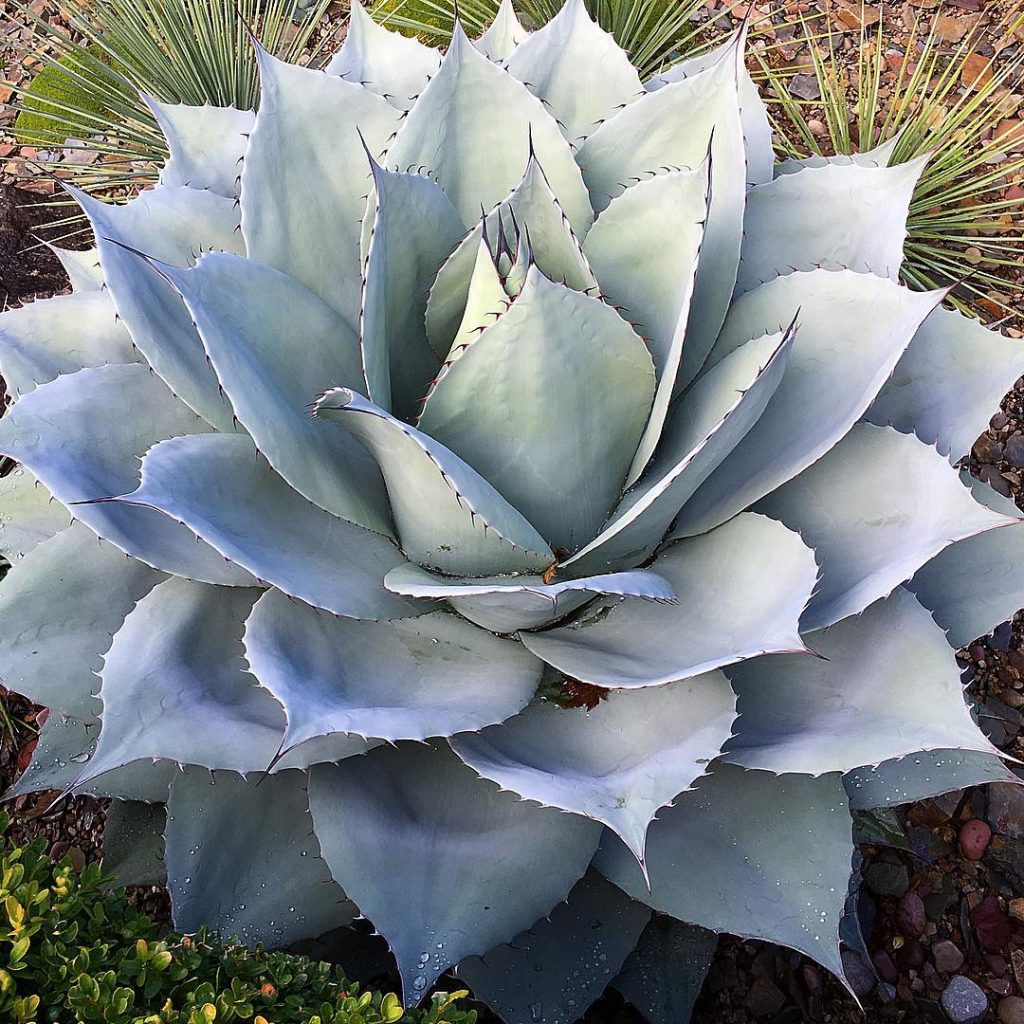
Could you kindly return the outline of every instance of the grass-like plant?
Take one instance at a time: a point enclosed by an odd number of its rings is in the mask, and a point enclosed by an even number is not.
[[[888,40],[884,15],[874,26],[862,26],[854,67],[844,67],[838,37],[806,24],[804,32],[811,56],[809,72],[817,79],[820,99],[802,100],[791,90],[792,75],[778,71],[762,58],[754,74],[770,86],[776,102],[769,101],[779,155],[797,158],[863,152],[897,138],[893,160],[897,164],[927,153],[932,154],[913,194],[902,278],[915,287],[930,288],[963,279],[952,301],[966,311],[966,300],[975,300],[974,308],[996,317],[1012,312],[991,290],[1005,291],[1007,270],[1024,266],[1024,196],[1006,196],[1010,184],[1024,172],[1024,121],[1016,131],[999,131],[1000,125],[1021,115],[1024,50],[1003,59],[999,50],[1024,23],[1024,4],[1014,2],[995,25],[972,30],[950,51],[937,34],[937,18],[916,20],[888,91],[883,89],[883,70]],[[986,30],[997,51],[987,59],[978,52]],[[825,132],[813,132],[810,122],[817,117]]]

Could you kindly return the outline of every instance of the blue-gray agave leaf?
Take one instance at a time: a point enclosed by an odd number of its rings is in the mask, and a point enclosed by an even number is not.
[[[573,888],[565,902],[555,907],[551,914],[507,943],[488,951],[483,957],[469,957],[459,965],[457,975],[467,983],[476,998],[486,1003],[506,1021],[542,1020],[551,1024],[574,1024],[601,993],[633,950],[651,915],[649,908],[629,898],[592,868]]]
[[[112,877],[112,884],[119,887],[128,885],[165,886],[167,881],[164,860],[164,836],[166,828],[166,810],[164,805],[116,799],[111,802],[104,823],[103,872]]]
[[[704,927],[798,948],[835,972],[853,850],[850,812],[1009,776],[964,701],[953,652],[1024,606],[1024,522],[1013,504],[955,469],[1024,365],[1024,347],[897,283],[909,199],[924,160],[890,167],[895,139],[863,155],[775,163],[768,114],[744,65],[745,24],[722,45],[646,81],[576,0],[531,36],[508,0],[476,44],[457,23],[446,53],[385,30],[355,2],[344,46],[323,68],[287,65],[258,47],[259,111],[150,103],[171,152],[155,187],[117,205],[79,195],[96,237],[80,254],[58,251],[73,293],[0,314],[0,367],[11,404],[0,421],[0,451],[17,465],[0,480],[0,553],[12,564],[0,584],[0,680],[53,707],[16,794],[48,788],[124,799],[110,827],[110,857],[128,879],[167,880],[179,928],[214,925],[251,943],[287,944],[364,915],[396,952],[409,1006],[460,961],[482,997],[515,1021],[577,1017],[635,948],[616,984],[651,1021],[685,1020],[712,948]]]

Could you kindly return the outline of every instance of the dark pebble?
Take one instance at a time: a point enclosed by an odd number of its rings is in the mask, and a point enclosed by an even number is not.
[[[996,952],[1006,947],[1011,939],[1012,931],[1012,924],[1009,918],[1001,908],[998,899],[992,895],[986,895],[970,913],[971,925],[980,945],[987,951]]]
[[[1024,469],[1024,434],[1017,433],[1010,436],[1006,441],[1004,454],[1007,462],[1015,468],[1020,469]]]
[[[874,953],[872,957],[872,962],[878,974],[883,980],[894,983],[899,980],[899,972],[892,959],[887,952],[883,950],[879,950]]]
[[[942,974],[950,974],[958,970],[964,964],[964,956],[960,949],[950,940],[942,940],[932,945],[932,954],[936,969]]]
[[[754,1017],[763,1017],[773,1015],[779,1012],[785,1003],[785,996],[775,984],[766,976],[762,976],[755,981],[749,991],[746,1002],[747,1008]]]
[[[892,864],[881,862],[875,862],[868,867],[864,875],[866,883],[870,889],[878,895],[885,896],[902,897],[907,891],[909,887],[909,875],[906,867],[901,864]]]
[[[873,990],[877,982],[875,973],[871,966],[863,955],[856,951],[844,948],[841,952],[841,958],[846,978],[854,992],[859,996],[865,996]]]
[[[897,911],[897,922],[902,934],[907,937],[920,938],[924,933],[927,921],[925,907],[923,900],[916,892],[908,892],[900,899]]]

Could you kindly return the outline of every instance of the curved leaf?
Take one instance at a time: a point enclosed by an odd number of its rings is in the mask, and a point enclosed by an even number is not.
[[[309,288],[354,326],[358,323],[361,281],[359,239],[372,175],[359,135],[374,154],[382,151],[401,122],[401,113],[383,98],[357,84],[329,74],[279,61],[257,46],[261,94],[260,106],[242,166],[241,187],[241,228],[249,257],[281,271]]]
[[[0,313],[0,369],[8,394],[15,398],[63,374],[110,363],[123,364],[141,361],[124,326],[118,322],[109,296],[105,291],[93,290],[41,300]]]
[[[311,420],[309,404],[327,381],[363,388],[363,378],[358,336],[341,316],[301,284],[272,268],[230,254],[205,255],[192,270],[158,267],[185,301],[211,363],[236,414],[262,454],[290,485],[321,508],[387,536],[391,534],[386,495],[378,469],[362,445]]]
[[[699,166],[711,151],[711,195],[681,366],[676,385],[677,392],[698,374],[722,325],[734,287],[741,240],[745,181],[745,164],[737,78],[742,61],[742,40],[738,34],[710,68],[645,95],[602,125],[581,147],[577,156],[595,210],[600,213],[631,184],[660,173]]]
[[[1024,603],[1024,574],[1018,569],[1024,556],[1024,523],[973,536],[949,546],[920,568],[907,585],[945,631],[951,646],[957,649],[988,633],[1001,622],[1013,617]],[[1009,516],[1021,515],[1014,503],[979,481],[968,478],[974,497],[998,513]]]
[[[199,106],[165,103],[144,95],[144,101],[155,117],[168,145],[170,155],[160,172],[160,184],[166,186],[188,186],[194,189],[205,189],[233,199],[237,196],[242,160],[255,117],[253,111],[207,105]]]
[[[644,93],[637,72],[610,33],[605,32],[590,16],[583,0],[566,0],[556,15],[540,29],[521,42],[506,63],[509,73],[528,86],[557,121],[566,139],[575,145],[581,142],[606,119]]]
[[[139,456],[159,440],[206,429],[186,405],[178,401],[149,368],[141,365],[109,365],[62,376],[25,396],[0,420],[0,450],[24,464],[63,505],[74,505],[74,516],[129,555],[157,569],[207,582],[249,586],[253,581],[248,572],[230,564],[210,546],[197,542],[194,533],[153,510],[92,501],[96,498],[133,491],[139,480]]]
[[[817,463],[763,499],[756,509],[783,522],[814,548],[821,568],[820,582],[800,621],[804,631],[822,628],[861,611],[913,576],[916,570],[953,542],[1021,520],[999,515],[973,499],[945,458],[913,436],[861,422]]]
[[[0,477],[0,554],[13,565],[37,546],[67,528],[72,523],[72,516],[29,471],[16,467],[5,476]]]
[[[615,595],[667,602],[676,601],[675,591],[663,578],[647,569],[567,580],[546,584],[541,576],[517,575],[486,578],[458,578],[433,574],[416,565],[410,563],[391,570],[385,578],[385,586],[393,592],[416,598],[446,599],[460,615],[494,632],[505,633],[537,628],[568,614],[595,595]]]
[[[198,768],[175,776],[167,806],[166,863],[174,927],[190,933],[205,925],[218,929],[225,938],[236,936],[249,946],[261,943],[273,949],[348,924],[355,915],[354,909],[331,878],[312,832],[306,793],[306,776],[296,771],[275,776],[243,778],[227,773],[212,776]]]
[[[995,750],[971,718],[950,646],[926,609],[906,589],[898,588],[886,599],[875,603],[862,614],[807,637],[808,644],[820,657],[793,656],[756,660],[728,671],[739,698],[740,725],[724,756],[731,762],[747,768],[814,774],[843,771],[929,749],[956,747],[984,752]]]
[[[829,164],[778,177],[747,192],[742,248],[736,288],[740,295],[782,274],[821,267],[871,273],[897,281],[902,263],[911,197],[929,154],[891,168],[874,168],[856,164]],[[830,211],[827,217],[820,216],[823,209]]]
[[[127,614],[164,576],[138,561],[129,558],[116,547],[99,542],[93,533],[82,524],[75,524],[39,545],[8,571],[0,586],[0,617],[4,624],[0,648],[0,674],[5,686],[68,716],[92,720],[101,709],[93,694],[99,689],[98,672],[113,635],[119,630]]]
[[[281,747],[284,752],[312,738],[341,732],[390,740],[419,740],[483,727],[515,715],[530,701],[540,680],[542,665],[517,643],[493,636],[448,613],[440,611],[396,622],[360,622],[327,616],[304,604],[288,601],[280,592],[270,591],[258,601],[245,627],[245,654],[252,672],[283,706],[288,721]]]
[[[322,396],[316,404],[316,414],[336,421],[371,450],[383,472],[403,550],[412,560],[453,573],[495,573],[546,569],[554,557],[543,538],[494,488],[459,457],[428,436],[398,420],[349,389],[335,389]]]
[[[862,153],[842,154],[831,156],[813,155],[809,157],[797,159],[787,159],[775,165],[775,177],[785,174],[795,173],[808,168],[820,168],[828,165],[845,166],[853,164],[865,167],[886,167],[890,165],[892,157],[903,133],[899,131],[896,135],[872,149]]]
[[[658,385],[652,412],[625,484],[632,485],[644,470],[660,440],[684,354],[684,339],[709,201],[710,167],[706,164],[696,170],[667,172],[636,184],[610,203],[587,236],[583,249],[607,299],[617,306],[647,341],[658,375]]]
[[[708,534],[672,545],[652,563],[651,569],[667,580],[680,597],[676,605],[655,605],[648,602],[596,602],[567,626],[521,636],[524,644],[545,661],[575,679],[603,687],[646,687],[686,678],[762,654],[805,650],[796,624],[814,586],[817,571],[812,550],[781,523],[751,513],[740,515]]]
[[[642,934],[635,950],[612,983],[613,987],[652,1024],[673,1021],[688,1021],[713,959],[718,943],[717,935],[702,928],[694,927],[664,916],[656,916],[649,923]]]
[[[721,764],[692,792],[684,793],[650,828],[647,863],[651,889],[634,857],[616,840],[604,839],[594,866],[631,896],[677,918],[715,931],[726,931],[742,937],[763,939],[804,952],[842,979],[843,971],[839,955],[839,923],[844,911],[854,850],[851,821],[839,774],[811,778],[799,775],[777,776]]]
[[[868,407],[900,358],[920,324],[946,293],[938,292],[915,293],[876,276],[845,271],[817,270],[780,277],[740,297],[732,306],[711,359],[716,361],[754,336],[783,329],[799,312],[797,333],[782,381],[757,423],[686,504],[681,513],[676,536],[702,533],[742,510],[807,468],[840,440]]]
[[[529,235],[529,247],[532,260],[547,277],[576,290],[593,294],[598,292],[597,282],[570,224],[531,146],[526,170],[519,184],[466,236],[440,269],[430,291],[426,312],[427,333],[434,350],[442,357],[448,355],[460,326],[466,318],[471,283],[482,245],[486,244],[492,255],[502,233],[514,237],[521,231]],[[474,329],[487,321],[463,324]]]
[[[865,414],[866,420],[881,425],[890,424],[904,432],[913,432],[927,443],[933,443],[953,461],[968,453],[1013,382],[1024,372],[1024,342],[1005,337],[962,314],[939,307],[932,312],[918,330],[901,360]]]
[[[475,41],[476,48],[491,60],[497,62],[505,61],[510,56],[517,46],[530,35],[519,21],[514,10],[511,0],[501,0],[494,18],[487,30]]]
[[[755,424],[782,379],[795,333],[792,325],[786,332],[755,338],[716,364],[699,379],[674,408],[665,427],[658,452],[637,484],[626,494],[597,537],[565,564],[577,571],[603,571],[644,561],[662,540],[682,506]]]
[[[566,708],[540,701],[505,723],[453,739],[451,745],[461,759],[482,776],[523,798],[595,819],[612,829],[643,863],[648,826],[659,810],[688,788],[705,772],[705,766],[718,756],[734,725],[736,699],[727,679],[720,671],[690,679],[636,691],[614,691],[592,709]]]
[[[741,63],[739,70],[739,102],[746,157],[746,179],[748,184],[757,185],[772,180],[775,164],[771,122],[764,101],[745,64]],[[685,58],[648,80],[644,85],[645,90],[653,91],[708,69],[724,58],[735,43],[731,40],[714,49],[696,56]],[[740,31],[739,46],[745,49],[747,28],[745,24]]]
[[[378,404],[406,420],[412,420],[439,366],[438,359],[428,343],[424,322],[428,292],[438,270],[463,235],[465,227],[442,188],[426,177],[384,171],[373,161],[375,205],[365,272],[361,312],[361,345],[369,396]]]
[[[277,587],[285,593],[338,614],[360,618],[395,618],[420,612],[416,606],[385,591],[381,583],[386,572],[406,560],[394,544],[386,538],[334,516],[306,500],[267,466],[261,466],[251,439],[238,435],[207,434],[168,440],[150,450],[143,461],[141,484],[134,490],[109,499],[111,506],[148,506],[182,522],[230,560],[249,570],[256,579]]]
[[[326,66],[326,72],[363,87],[383,97],[400,110],[408,109],[440,66],[441,55],[436,49],[426,46],[418,40],[387,29],[376,23],[358,0],[352,0],[346,37],[342,47]]]
[[[507,943],[489,951],[485,956],[466,958],[455,973],[471,987],[475,998],[484,1002],[505,1020],[522,1021],[537,1019],[549,1024],[575,1024],[591,1003],[601,995],[618,968],[630,954],[650,917],[650,910],[630,898],[592,869],[572,888],[565,903],[557,905],[551,914]]]
[[[594,218],[576,162],[552,117],[526,87],[479,52],[466,37],[458,23],[439,72],[432,78],[406,119],[387,155],[387,166],[402,171],[426,170],[444,189],[465,223],[472,223],[482,208],[489,209],[505,197],[520,179],[528,159],[531,142],[574,229],[585,233]]]
[[[638,336],[609,306],[594,298],[554,283],[532,266],[523,291],[511,307],[454,362],[432,390],[420,414],[419,427],[473,466],[531,521],[554,548],[580,548],[598,529],[618,498],[649,413],[656,385],[652,359]]]
[[[103,274],[100,266],[98,250],[94,247],[82,250],[67,249],[59,247],[50,243],[46,243],[48,249],[56,256],[69,278],[73,293],[99,290],[103,284]]]
[[[974,786],[995,782],[1021,783],[1019,777],[1011,771],[997,753],[968,750],[940,749],[920,752],[877,765],[854,769],[843,777],[852,810],[862,810],[911,803]]]
[[[407,1005],[416,1004],[441,972],[464,957],[483,953],[530,926],[562,900],[585,871],[598,842],[600,827],[586,819],[527,804],[481,780],[446,748],[404,744],[394,749],[383,748],[333,766],[318,766],[310,772],[310,806],[321,848],[335,878],[388,942],[398,963]]]
[[[112,800],[103,823],[103,853],[102,868],[105,876],[112,876],[111,885],[118,887],[129,885],[162,886],[166,885],[166,870],[163,859],[166,822],[166,806],[138,801]]]
[[[219,385],[183,303],[168,283],[159,276],[139,254],[173,265],[188,265],[204,250],[241,251],[237,211],[232,199],[199,189],[162,186],[140,192],[134,199],[123,205],[108,204],[68,187],[92,224],[107,289],[117,313],[148,363],[178,397],[214,428],[229,431],[233,429],[230,405],[219,390]]]

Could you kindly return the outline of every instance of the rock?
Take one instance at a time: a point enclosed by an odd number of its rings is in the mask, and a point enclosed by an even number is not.
[[[963,954],[954,943],[949,940],[943,940],[932,945],[932,956],[936,968],[940,973],[947,974],[953,973],[961,967],[964,961]]]
[[[1004,497],[1009,497],[1011,493],[1010,483],[1003,476],[996,467],[989,465],[984,465],[979,469],[978,477]]]
[[[1009,437],[1005,443],[1004,456],[1009,464],[1018,469],[1024,469],[1024,434],[1016,433]]]
[[[901,864],[891,864],[883,862],[877,862],[870,865],[864,873],[865,882],[872,891],[879,895],[884,896],[902,897],[909,887],[909,875],[906,867]]]
[[[1009,416],[1004,412],[1000,410],[993,415],[990,421],[990,426],[992,430],[1000,431],[1009,424]],[[1022,192],[1022,198],[1024,198],[1024,192]]]
[[[789,91],[794,95],[801,99],[809,101],[820,98],[820,87],[816,75],[805,75],[797,74],[792,77],[789,83]]]
[[[747,996],[746,1005],[751,1014],[756,1017],[764,1017],[776,1014],[785,1004],[785,996],[773,982],[766,976],[761,976],[752,985]]]
[[[992,838],[992,830],[988,823],[980,819],[971,819],[962,825],[959,834],[959,843],[961,851],[966,858],[973,861],[981,860]]]
[[[921,897],[915,892],[908,892],[900,900],[897,911],[897,922],[902,934],[907,937],[920,938],[924,933],[927,921],[925,906]]]
[[[884,980],[888,982],[895,983],[899,978],[899,972],[889,954],[883,950],[879,950],[874,953],[872,957],[872,962],[879,976]]]
[[[1010,900],[1008,907],[1009,912],[1011,917],[1018,921],[1024,923],[1024,896]]]
[[[988,810],[988,820],[993,830],[1002,835],[1015,839],[1024,838],[1024,786],[1010,782],[994,782],[988,788],[989,805]]]
[[[980,1024],[984,1019],[988,1009],[987,998],[981,988],[968,978],[958,975],[951,979],[944,990],[941,999],[942,1007],[953,1024]]]
[[[1004,447],[1002,443],[989,437],[988,434],[982,434],[975,443],[973,450],[974,457],[980,461],[986,463],[995,463],[999,461],[1004,452]]]
[[[1024,1024],[1024,998],[1017,996],[1009,996],[1000,1000],[997,1010],[997,1016],[1001,1024]]]
[[[924,946],[918,939],[910,938],[905,940],[895,954],[895,958],[899,965],[907,969],[917,970],[926,963],[926,951]]]
[[[971,925],[980,945],[986,950],[995,952],[1004,948],[1009,944],[1012,933],[1012,923],[1000,906],[998,899],[993,895],[986,895],[970,912]]]

